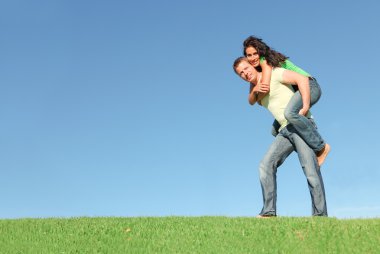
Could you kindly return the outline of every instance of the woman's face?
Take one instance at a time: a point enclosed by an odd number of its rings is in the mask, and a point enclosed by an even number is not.
[[[260,57],[257,51],[254,47],[250,46],[251,47],[247,47],[245,51],[246,55],[247,58],[250,64],[254,67],[258,67],[260,63]]]

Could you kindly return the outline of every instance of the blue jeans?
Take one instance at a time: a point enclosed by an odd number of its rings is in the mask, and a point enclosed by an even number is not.
[[[324,186],[322,176],[317,161],[315,153],[296,132],[295,128],[291,125],[284,127],[276,137],[260,164],[259,171],[260,181],[262,189],[263,201],[263,208],[259,215],[276,216],[276,210],[277,188],[276,177],[277,169],[294,150],[298,153],[299,160],[307,180],[312,202],[312,216],[327,216],[327,209]],[[313,120],[309,119],[310,123],[314,125]]]
[[[299,112],[302,108],[303,104],[301,95],[298,90],[293,96],[289,102],[285,110],[284,114],[289,123],[292,124],[298,134],[314,152],[318,152],[324,148],[325,144],[316,127],[310,122],[308,118],[304,116],[299,114]],[[317,81],[314,79],[309,81],[310,89],[310,95],[311,103],[310,107],[317,103],[321,96],[321,89]],[[277,121],[273,122],[272,135],[276,136],[279,125]]]

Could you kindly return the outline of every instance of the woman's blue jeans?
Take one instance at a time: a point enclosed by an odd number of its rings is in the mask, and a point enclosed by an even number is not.
[[[289,102],[286,108],[284,113],[285,117],[290,124],[295,128],[296,132],[306,143],[314,152],[318,152],[324,148],[325,143],[318,131],[315,125],[311,123],[307,117],[299,114],[299,111],[302,109],[303,105],[301,94],[298,90],[293,96]],[[321,96],[321,89],[318,83],[315,79],[311,79],[309,83],[310,87],[310,95],[311,103],[310,107],[317,103]],[[276,137],[279,126],[277,121],[273,122],[272,134]]]

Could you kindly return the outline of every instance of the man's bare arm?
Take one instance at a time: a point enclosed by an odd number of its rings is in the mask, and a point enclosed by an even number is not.
[[[309,81],[308,77],[302,75],[293,71],[287,70],[286,69],[283,73],[283,82],[287,84],[290,84],[297,85],[300,92],[302,98],[303,106],[299,113],[299,114],[306,115],[310,108],[310,90]]]

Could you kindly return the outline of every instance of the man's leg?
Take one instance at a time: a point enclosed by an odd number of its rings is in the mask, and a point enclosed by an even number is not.
[[[276,216],[276,210],[277,188],[276,177],[277,169],[284,161],[294,149],[290,141],[286,138],[282,136],[281,131],[276,137],[260,164],[259,169],[259,173],[260,181],[262,189],[263,201],[263,208],[259,215],[266,216]]]
[[[272,123],[271,134],[275,137],[278,135],[280,127],[281,127],[277,120],[274,120],[273,125]]]
[[[312,201],[312,216],[327,216],[327,209],[324,186],[322,176],[318,165],[316,156],[313,150],[305,143],[303,139],[293,132],[289,134],[289,138],[293,143],[298,155],[302,168],[307,179],[309,189]],[[292,130],[292,127],[288,126],[285,128],[288,130]]]

